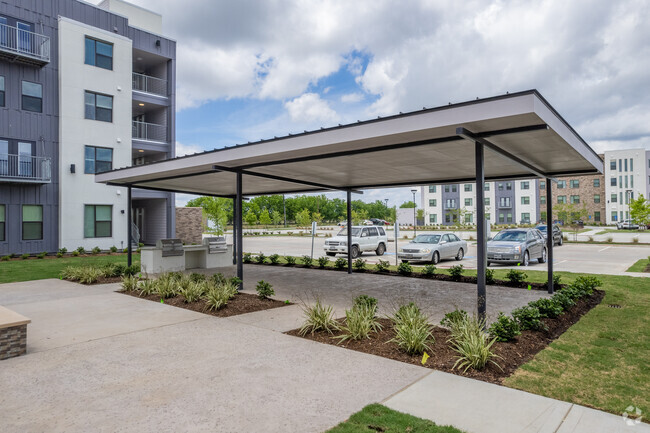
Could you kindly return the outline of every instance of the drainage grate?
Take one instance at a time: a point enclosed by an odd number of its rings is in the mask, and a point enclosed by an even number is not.
[[[613,308],[619,309],[623,307],[622,306],[617,304],[608,304],[608,307]]]

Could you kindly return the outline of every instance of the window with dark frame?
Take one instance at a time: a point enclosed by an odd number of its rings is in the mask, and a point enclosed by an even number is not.
[[[570,188],[579,188],[579,180],[570,180]]]
[[[436,207],[437,203],[437,200],[435,199],[429,199],[429,206],[432,207]]]
[[[599,222],[601,221],[600,212],[601,211],[595,211],[594,214],[594,220],[595,222]]]
[[[557,203],[560,204],[566,204],[566,196],[564,195],[560,195],[558,196],[557,197]]]
[[[85,91],[85,118],[87,119],[108,122],[112,122],[113,100],[113,96],[93,92],[89,91]]]
[[[464,184],[464,191],[467,192],[471,192],[472,190],[472,184]]]
[[[528,190],[530,186],[529,182],[527,181],[522,181],[521,184],[521,189],[524,190]]]
[[[524,205],[529,205],[530,203],[530,197],[528,196],[521,196],[521,204]]]
[[[465,198],[464,201],[465,206],[472,206],[473,204],[473,199],[471,198]]]
[[[22,240],[43,240],[43,205],[22,205]]]
[[[6,209],[5,205],[0,205],[0,242],[2,242],[6,241],[5,229],[6,219]]]
[[[558,189],[562,189],[566,188],[566,181],[564,180],[559,180],[557,183],[557,187]]]
[[[21,106],[22,110],[35,112],[42,113],[42,85],[38,83],[35,83],[27,81],[22,81]]]
[[[85,146],[85,152],[84,159],[85,157],[84,172],[86,174],[94,174],[106,172],[112,170],[113,149],[93,146]]]
[[[616,170],[616,160],[614,159],[612,160],[610,160],[610,170]]]
[[[615,203],[617,202],[617,195],[616,193],[612,193],[610,198],[610,202]]]
[[[84,237],[88,238],[112,237],[112,205],[84,205]]]
[[[593,180],[593,186],[596,187],[600,187],[600,179],[597,178]]]
[[[546,189],[545,188],[546,186],[546,182],[545,181],[541,181],[539,182],[540,190]]]
[[[109,70],[113,70],[113,44],[105,42],[86,36],[85,39],[85,64],[94,66]]]
[[[4,76],[0,76],[0,107],[4,107],[5,105],[5,78]]]

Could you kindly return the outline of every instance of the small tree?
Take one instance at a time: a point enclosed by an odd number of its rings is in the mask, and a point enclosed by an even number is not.
[[[308,209],[304,208],[304,209],[296,214],[296,222],[299,226],[306,227],[310,225],[311,223],[311,217]]]
[[[646,200],[642,194],[636,199],[631,200],[629,204],[629,208],[630,218],[640,226],[640,228],[645,229],[650,222],[650,201]]]
[[[277,210],[273,210],[271,213],[271,218],[273,225],[279,225],[282,220],[282,216],[281,215]]]
[[[322,215],[318,212],[313,212],[312,215],[312,220],[316,222],[317,223],[321,223],[323,219]]]
[[[268,211],[266,210],[262,210],[259,218],[260,224],[264,225],[265,227],[271,224],[272,221]]]
[[[352,224],[354,225],[358,225],[362,223],[363,221],[368,219],[368,213],[364,210],[363,209],[359,211],[352,210]]]
[[[257,215],[251,210],[253,209],[249,209],[244,218],[247,224],[250,226],[257,224],[258,220]]]
[[[417,209],[416,213],[417,223],[418,225],[422,225],[424,222],[425,214],[424,209]]]
[[[416,206],[415,202],[411,201],[408,201],[403,203],[398,207],[403,208],[415,208]]]

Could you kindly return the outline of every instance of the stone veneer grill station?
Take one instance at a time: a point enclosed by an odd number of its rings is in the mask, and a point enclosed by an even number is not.
[[[16,357],[26,353],[27,325],[31,320],[15,312],[4,307],[0,306],[0,360]]]
[[[128,167],[96,175],[96,182],[119,186],[231,198],[235,200],[235,240],[234,247],[238,276],[243,279],[242,224],[241,204],[244,196],[318,192],[330,190],[346,191],[348,203],[348,220],[351,220],[351,194],[359,189],[433,184],[477,182],[477,221],[486,221],[482,193],[484,181],[520,179],[530,178],[531,174],[545,178],[549,184],[555,177],[603,173],[603,163],[594,151],[535,89],[522,92],[428,109],[334,127],[224,148],[136,167]],[[486,315],[486,232],[484,224],[478,224],[477,301],[479,316]],[[549,292],[553,292],[552,238],[549,236],[548,249]],[[352,273],[350,251],[348,255],[348,272]]]

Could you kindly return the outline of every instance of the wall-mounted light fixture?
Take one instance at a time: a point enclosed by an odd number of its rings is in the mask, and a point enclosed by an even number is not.
[[[161,46],[161,42],[160,40],[156,40],[155,45],[156,47],[160,47]]]
[[[76,168],[75,164],[71,164],[70,167],[70,173],[74,173],[76,172]]]

